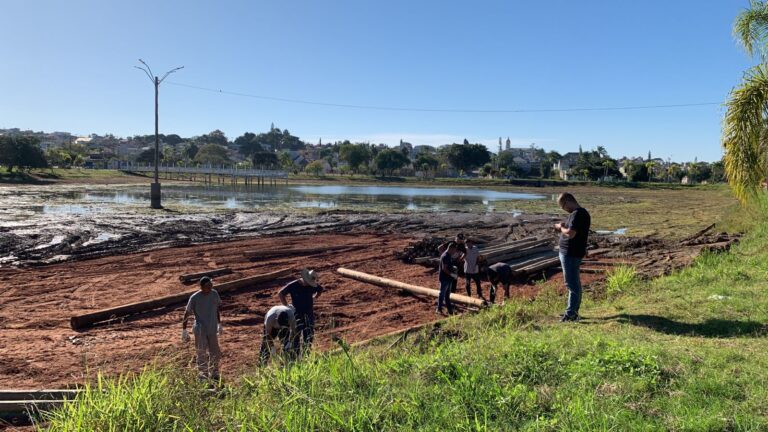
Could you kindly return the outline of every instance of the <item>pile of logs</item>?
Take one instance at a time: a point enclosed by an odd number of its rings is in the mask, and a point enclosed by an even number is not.
[[[553,248],[552,239],[531,237],[523,239],[481,248],[480,253],[486,265],[490,266],[499,263],[504,263],[508,264],[516,276],[523,277],[532,275],[559,265],[559,260]],[[439,263],[436,247],[429,251],[429,256],[411,257],[409,263],[420,264],[431,267],[437,267]]]
[[[420,263],[417,260],[429,259],[438,255],[438,247],[447,240],[446,239],[437,237],[428,237],[406,247],[402,252],[399,251],[395,252],[395,257],[406,263]]]
[[[532,255],[553,250],[551,239],[542,239],[533,237],[507,243],[479,250],[488,265],[492,265],[501,262],[508,262],[515,259],[532,256]]]

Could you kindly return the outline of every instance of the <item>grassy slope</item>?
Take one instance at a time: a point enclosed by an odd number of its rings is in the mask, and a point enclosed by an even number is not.
[[[559,324],[554,317],[564,307],[564,299],[549,285],[535,302],[517,302],[469,316],[454,317],[440,327],[430,327],[403,340],[382,340],[364,349],[353,349],[349,355],[318,355],[291,368],[267,368],[236,379],[219,398],[209,396],[189,373],[152,369],[135,378],[101,382],[106,393],[92,392],[54,416],[50,430],[399,430],[768,430],[768,326],[768,299],[765,294],[765,281],[768,277],[768,223],[762,222],[729,254],[704,256],[692,267],[672,276],[620,286],[621,291],[609,294],[599,288],[586,295],[582,311],[586,319],[576,324]]]

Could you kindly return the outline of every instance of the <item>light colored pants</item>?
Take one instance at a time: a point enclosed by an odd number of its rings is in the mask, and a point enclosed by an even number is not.
[[[195,332],[196,359],[200,377],[218,379],[219,377],[219,362],[221,355],[217,334],[207,334]]]

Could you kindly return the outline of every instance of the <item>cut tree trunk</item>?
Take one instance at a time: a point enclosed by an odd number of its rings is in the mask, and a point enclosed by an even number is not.
[[[400,289],[413,293],[435,297],[439,297],[439,291],[419,286],[409,284],[390,279],[380,277],[361,272],[339,267],[336,271],[343,276],[356,280],[379,286]],[[450,294],[450,301],[467,305],[482,307],[486,305],[483,300],[457,294]]]
[[[180,282],[192,282],[200,280],[203,277],[214,277],[233,273],[232,272],[232,268],[226,267],[197,273],[183,274],[179,276]]]

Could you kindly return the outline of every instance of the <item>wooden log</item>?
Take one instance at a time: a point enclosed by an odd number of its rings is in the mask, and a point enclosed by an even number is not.
[[[352,250],[360,249],[366,247],[366,245],[340,245],[338,246],[315,247],[311,248],[300,248],[276,250],[255,251],[255,250],[242,252],[244,256],[250,259],[260,259],[283,256],[294,255],[308,255],[326,252]]]
[[[352,270],[344,268],[338,268],[337,272],[343,276],[363,282],[379,286],[400,289],[413,293],[437,297],[439,296],[439,291],[419,286],[413,285]],[[450,294],[451,301],[467,305],[482,307],[486,305],[483,300],[469,297],[457,294]]]
[[[70,320],[71,329],[77,330],[91,326],[97,323],[144,312],[184,302],[198,290],[194,290],[153,299],[100,310],[94,312],[72,316]],[[270,281],[287,275],[294,271],[291,267],[273,272],[244,278],[216,285],[213,287],[220,293],[234,290],[262,282]]]
[[[508,253],[508,254],[495,257],[486,260],[489,265],[491,265],[500,262],[505,262],[509,260],[528,256],[542,252],[549,251],[553,250],[551,245],[544,245],[542,246],[532,247]]]
[[[25,416],[29,413],[35,415],[41,411],[50,411],[56,408],[65,402],[64,400],[46,400],[42,401],[30,400],[16,400],[14,401],[0,401],[0,416],[4,417],[12,415],[19,416]]]
[[[546,269],[552,267],[554,267],[560,264],[560,261],[559,257],[554,257],[541,260],[538,262],[519,269],[520,270],[513,270],[513,272],[517,272],[518,274],[529,275]]]
[[[203,277],[214,277],[222,275],[230,274],[232,273],[232,269],[228,267],[201,272],[195,273],[183,274],[179,276],[179,281],[183,283],[186,282],[191,282],[200,280]]]
[[[548,252],[544,252],[537,254],[531,256],[519,261],[513,262],[507,262],[507,263],[513,271],[538,263],[545,259],[553,258],[558,256],[557,252],[552,251]]]
[[[81,391],[77,389],[45,389],[37,390],[15,389],[11,389],[9,390],[0,390],[0,401],[40,400],[53,400],[74,399]]]
[[[547,239],[530,238],[515,242],[511,242],[506,244],[502,246],[486,249],[480,250],[480,254],[481,254],[487,257],[490,257],[508,252],[519,250],[523,248],[536,245],[540,245],[551,242],[551,240]]]

